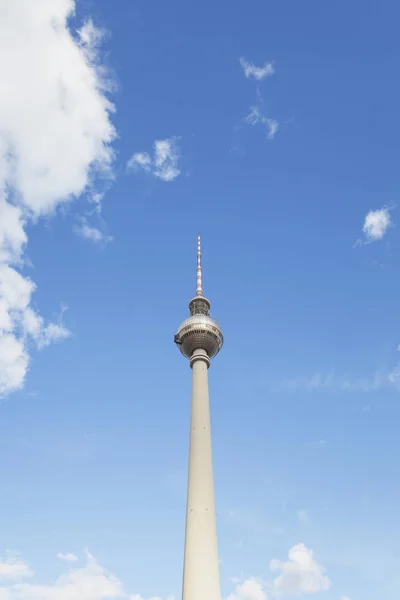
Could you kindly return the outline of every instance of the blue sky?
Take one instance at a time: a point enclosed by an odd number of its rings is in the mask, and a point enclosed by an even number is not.
[[[266,600],[301,597],[322,600],[397,600],[400,593],[398,434],[400,371],[398,302],[400,245],[396,225],[398,221],[400,112],[398,6],[394,1],[316,2],[181,2],[37,0],[2,1],[0,133],[0,427],[1,599],[81,600],[179,598],[182,573],[191,371],[172,341],[196,287],[196,234],[202,233],[204,290],[225,336],[225,346],[209,371],[222,596],[231,600]]]

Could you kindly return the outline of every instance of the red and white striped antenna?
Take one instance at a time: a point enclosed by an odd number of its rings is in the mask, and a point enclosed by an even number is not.
[[[199,233],[198,235],[197,252],[197,286],[196,295],[199,296],[203,296],[202,283],[202,277],[201,256],[201,237]]]

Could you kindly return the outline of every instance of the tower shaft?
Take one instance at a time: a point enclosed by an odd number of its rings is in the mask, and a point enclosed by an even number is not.
[[[189,464],[184,566],[183,587],[182,600],[220,600],[220,590],[214,491],[208,384],[208,369],[210,362],[207,352],[202,349],[195,349],[191,357],[192,377],[192,393]]]
[[[203,296],[200,235],[199,234],[197,257],[197,282],[196,295],[189,303],[190,316],[183,321],[174,337],[175,342],[184,356],[190,359],[190,365],[192,369],[192,394],[188,483],[183,583],[182,600],[221,600],[220,590],[213,475],[208,386],[208,371],[210,360],[218,354],[223,344],[223,334],[218,324],[210,315],[210,302]]]

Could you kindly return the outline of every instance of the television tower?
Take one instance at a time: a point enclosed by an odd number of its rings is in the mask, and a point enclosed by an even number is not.
[[[208,385],[208,370],[211,360],[221,350],[223,343],[223,336],[220,327],[210,316],[210,302],[203,296],[200,235],[198,235],[197,268],[197,286],[196,295],[189,303],[190,316],[181,324],[174,339],[183,355],[189,359],[192,370],[192,392],[189,463],[184,563],[182,600],[221,600],[220,589],[213,476]]]

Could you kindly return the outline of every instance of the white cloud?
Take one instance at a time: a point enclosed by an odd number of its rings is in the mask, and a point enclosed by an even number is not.
[[[29,356],[25,348],[24,341],[11,334],[3,333],[0,337],[0,398],[15,390],[20,388],[24,380],[27,370],[29,362]]]
[[[136,594],[134,595],[129,595],[129,600],[146,600],[140,595]],[[161,597],[157,596],[156,597],[152,597],[147,600],[163,600]],[[174,600],[174,597],[172,596],[168,596],[166,600]]]
[[[61,560],[69,562],[76,562],[80,559],[74,554],[70,553],[66,553],[64,554],[59,552],[56,556]]]
[[[33,575],[28,565],[21,560],[18,555],[10,555],[6,558],[0,557],[0,582],[9,581],[16,581]]]
[[[382,208],[382,209],[371,211],[366,215],[363,227],[363,231],[367,238],[373,241],[381,239],[383,237],[391,223],[391,217],[388,208]]]
[[[325,574],[325,569],[315,561],[312,550],[300,542],[289,550],[287,561],[274,560],[270,561],[270,569],[273,573],[280,571],[279,575],[273,579],[267,580],[251,577],[240,582],[234,581],[237,585],[234,591],[226,600],[272,600],[272,598],[289,597],[305,594],[327,592],[331,586],[331,582]]]
[[[281,571],[280,575],[273,580],[273,588],[275,592],[291,595],[302,593],[313,593],[329,591],[331,583],[328,577],[324,574],[325,569],[315,561],[312,550],[308,549],[304,544],[301,543],[294,546],[289,550],[288,561],[272,560],[270,564],[271,571]]]
[[[238,585],[237,586],[233,594],[228,597],[227,600],[268,600],[267,593],[263,584],[260,580],[252,578],[246,580]]]
[[[274,139],[275,136],[279,128],[279,123],[274,119],[265,116],[261,111],[260,106],[254,106],[250,108],[250,112],[244,119],[247,124],[254,126],[260,124],[266,127],[268,139]]]
[[[345,596],[343,596],[342,595],[341,600],[349,600],[351,599]]]
[[[275,72],[274,68],[273,63],[266,63],[261,67],[256,66],[242,57],[239,60],[239,61],[244,71],[246,77],[250,79],[254,79],[260,81],[269,76],[272,76]]]
[[[114,575],[101,566],[90,553],[86,552],[84,566],[76,568],[70,568],[58,578],[50,583],[26,583],[21,580],[32,574],[28,566],[19,559],[15,559],[16,561],[12,577],[10,573],[10,559],[4,562],[0,562],[0,578],[4,587],[0,587],[0,600],[26,600],[34,598],[42,600],[114,600],[121,598],[128,600],[145,600],[142,596],[128,593],[120,580]],[[71,562],[74,555],[58,553],[58,557]],[[163,600],[160,598],[154,597],[148,600]],[[1,576],[3,572],[7,574],[6,578]]]
[[[2,13],[0,24],[0,75],[3,88],[8,91],[0,96],[0,397],[22,388],[29,365],[29,344],[33,340],[40,349],[54,341],[68,337],[69,331],[60,323],[47,323],[31,306],[31,299],[36,287],[30,278],[20,272],[24,264],[24,251],[28,240],[25,227],[28,221],[34,222],[39,217],[53,213],[61,203],[66,203],[90,188],[95,173],[107,178],[111,176],[111,166],[114,156],[111,145],[116,134],[109,117],[114,108],[105,95],[111,88],[110,79],[99,61],[98,49],[102,34],[89,20],[75,36],[69,28],[69,18],[74,14],[75,0],[35,0],[13,0]]]
[[[180,156],[177,136],[162,140],[155,140],[154,147],[153,158],[146,152],[142,152],[134,153],[127,163],[127,168],[131,170],[136,170],[140,169],[166,182],[172,181],[180,175],[179,160]]]
[[[364,240],[358,239],[355,245],[357,246],[377,241],[383,238],[390,226],[393,225],[390,213],[391,208],[385,206],[380,209],[374,210],[370,210],[365,217],[363,226]]]

